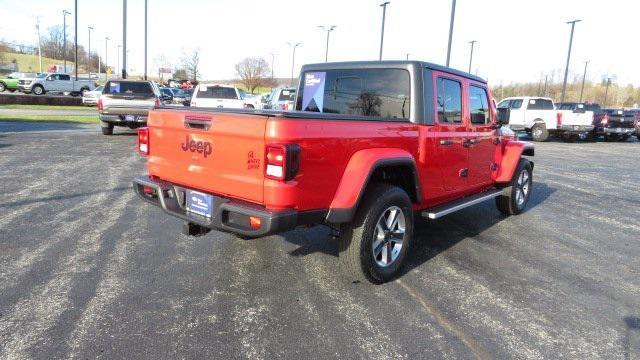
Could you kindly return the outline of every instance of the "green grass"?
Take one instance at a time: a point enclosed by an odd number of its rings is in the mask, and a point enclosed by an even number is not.
[[[30,122],[50,122],[73,123],[98,123],[98,116],[96,115],[89,116],[85,115],[75,116],[51,115],[0,115],[0,121],[7,121]]]
[[[11,53],[4,52],[0,54],[0,58],[3,62],[7,63],[11,62],[16,61],[17,67],[19,72],[39,72],[39,60],[37,55]],[[60,60],[43,57],[42,60],[42,68],[43,72],[46,72],[49,65],[52,64],[63,64],[64,60]],[[73,65],[73,62],[67,61],[67,65]]]
[[[0,105],[0,109],[16,109],[39,110],[90,110],[95,109],[95,107],[83,106],[68,106],[46,105],[34,105],[12,104],[4,104]]]

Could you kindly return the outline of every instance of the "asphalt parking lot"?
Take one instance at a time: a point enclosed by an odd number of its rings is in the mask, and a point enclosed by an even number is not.
[[[249,241],[214,231],[203,237],[189,238],[180,234],[181,222],[135,198],[129,182],[144,171],[144,160],[134,153],[135,135],[121,131],[113,137],[101,136],[97,125],[0,123],[0,358],[265,358],[365,358],[369,359],[402,358],[587,358],[640,359],[640,142],[563,144],[555,141],[536,145],[534,192],[527,211],[518,217],[504,218],[490,201],[433,222],[421,221],[407,271],[399,280],[380,286],[347,283],[340,277],[336,248],[324,226]]]

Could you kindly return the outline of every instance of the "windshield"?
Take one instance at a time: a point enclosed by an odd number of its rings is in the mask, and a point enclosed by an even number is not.
[[[180,97],[184,97],[185,95],[184,91],[180,90],[182,89],[173,88],[169,91],[175,96]]]
[[[46,78],[47,76],[47,74],[45,73],[40,74],[36,75],[36,78]]]

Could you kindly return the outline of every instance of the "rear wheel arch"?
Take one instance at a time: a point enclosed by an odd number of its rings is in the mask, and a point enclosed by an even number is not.
[[[369,168],[368,173],[364,181],[359,188],[359,193],[355,202],[348,207],[331,207],[328,212],[326,217],[326,221],[332,223],[343,223],[352,221],[357,210],[363,199],[371,187],[381,184],[387,184],[395,186],[405,191],[413,203],[420,203],[422,198],[417,168],[413,159],[409,157],[404,158],[385,158],[376,160],[373,165]]]

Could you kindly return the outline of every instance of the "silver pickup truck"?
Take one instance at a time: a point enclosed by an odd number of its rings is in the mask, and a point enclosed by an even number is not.
[[[161,92],[157,84],[152,81],[134,80],[114,79],[108,81],[105,85],[102,93],[98,101],[98,108],[102,131],[103,135],[112,135],[115,126],[123,126],[132,129],[138,128],[146,125],[148,112],[156,106],[160,106],[163,102],[168,100]]]
[[[94,89],[98,86],[94,79],[77,79],[68,74],[58,73],[46,73],[38,75],[34,78],[29,78],[19,79],[18,86],[21,91],[25,93],[32,93],[36,95],[42,95],[48,92],[69,93],[74,96],[79,95],[84,95],[85,91],[90,91]]]

